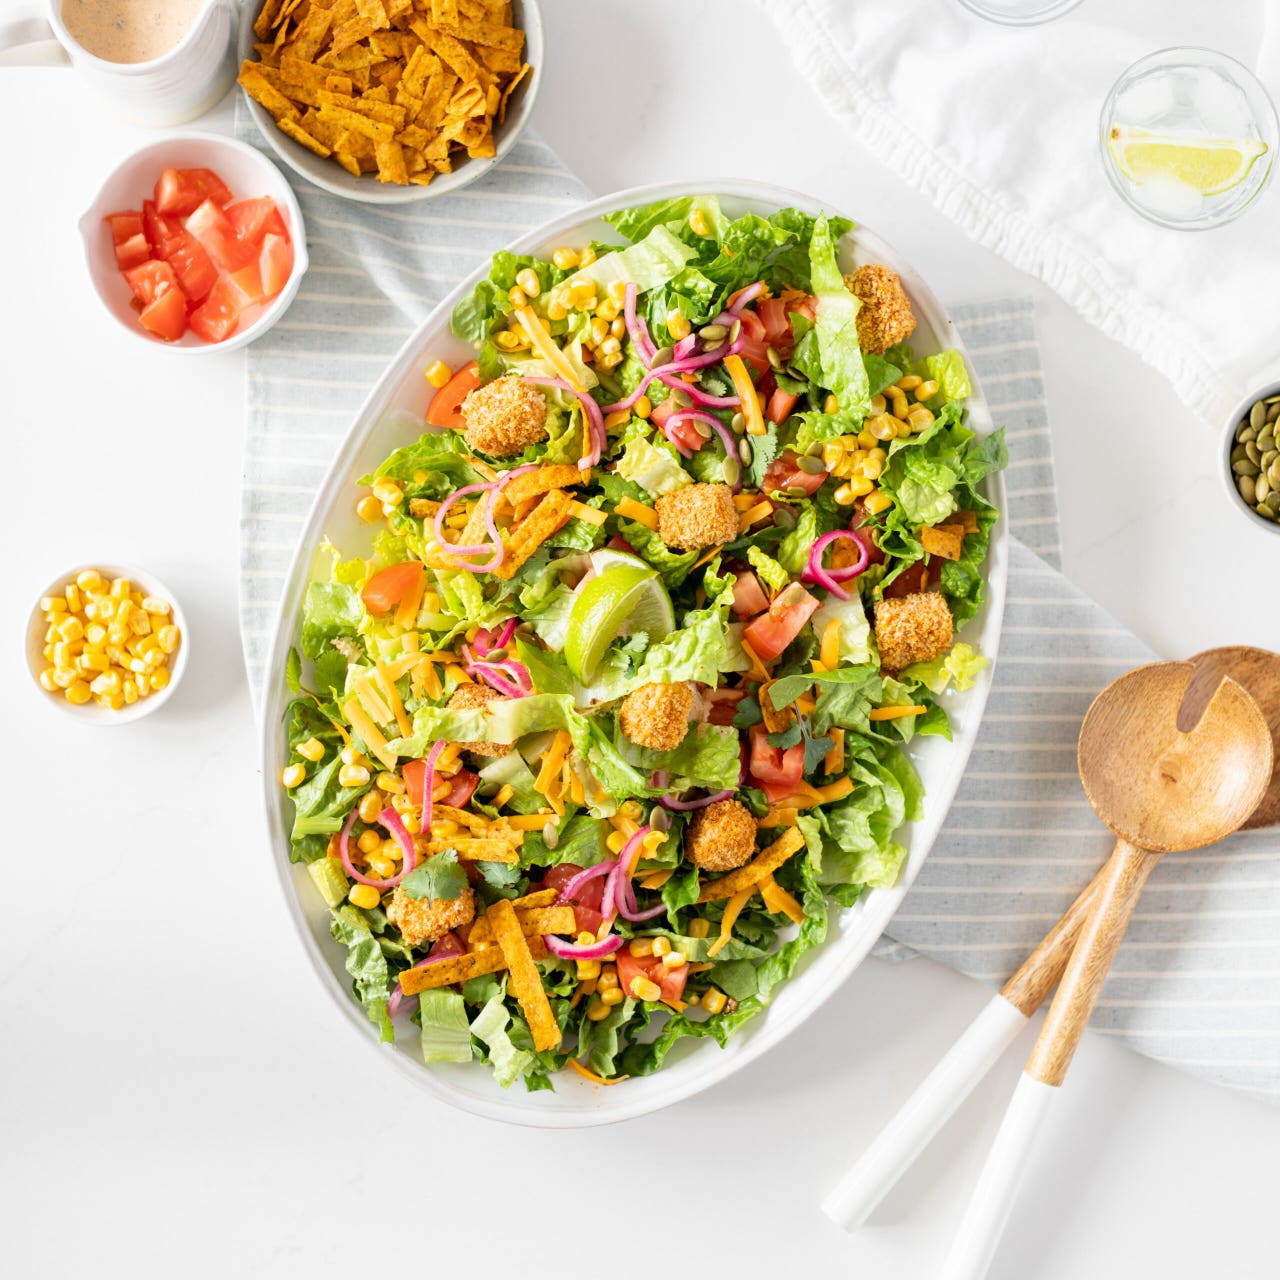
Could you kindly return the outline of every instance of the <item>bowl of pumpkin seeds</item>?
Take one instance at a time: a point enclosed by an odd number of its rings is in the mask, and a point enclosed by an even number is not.
[[[1280,381],[1245,400],[1230,420],[1227,435],[1227,481],[1237,507],[1256,523],[1280,535],[1280,447],[1277,443],[1277,429],[1280,424]]]

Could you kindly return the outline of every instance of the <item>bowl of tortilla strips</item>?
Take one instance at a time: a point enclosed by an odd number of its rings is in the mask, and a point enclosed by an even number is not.
[[[530,114],[541,79],[543,31],[536,0],[263,0],[254,20],[241,23],[239,81],[256,124],[281,160],[309,181],[330,193],[369,203],[405,203],[455,191],[489,172],[514,145]]]

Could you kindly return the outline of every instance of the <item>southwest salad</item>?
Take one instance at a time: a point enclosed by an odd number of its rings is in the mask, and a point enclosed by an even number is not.
[[[710,196],[670,200],[608,216],[621,243],[561,247],[545,258],[503,253],[451,320],[476,357],[456,371],[433,360],[425,428],[363,479],[357,511],[371,525],[371,549],[353,557],[325,546],[289,664],[288,763],[280,778],[293,804],[292,851],[327,902],[357,998],[384,1039],[417,1036],[424,1062],[486,1062],[500,1083],[544,1090],[565,1067],[607,1084],[656,1071],[679,1041],[710,1036],[722,1045],[759,1011],[833,925],[832,910],[896,880],[905,853],[894,832],[921,813],[922,786],[904,749],[915,735],[949,735],[944,694],[970,685],[985,660],[954,633],[983,602],[983,564],[996,512],[979,489],[1006,460],[1001,432],[980,438],[965,424],[969,379],[959,353],[914,351],[912,304],[895,272],[874,262],[843,275],[837,252],[852,223],[792,209],[731,219]]]

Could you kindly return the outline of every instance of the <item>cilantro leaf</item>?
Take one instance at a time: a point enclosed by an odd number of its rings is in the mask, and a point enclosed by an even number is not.
[[[449,848],[428,859],[405,877],[401,883],[407,897],[416,900],[426,899],[430,902],[445,900],[453,901],[459,898],[467,884],[467,878],[464,870],[459,864],[456,850]]]

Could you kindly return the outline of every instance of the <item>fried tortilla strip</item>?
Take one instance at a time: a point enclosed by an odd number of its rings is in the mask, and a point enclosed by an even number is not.
[[[460,860],[499,862],[507,864],[519,864],[518,847],[506,841],[482,837],[439,837],[427,842],[427,852],[433,854],[454,848]]]
[[[400,986],[405,995],[415,995],[423,991],[466,981],[474,977],[499,972],[507,967],[507,959],[499,946],[491,946],[483,950],[445,959],[423,967],[406,970],[400,975]],[[527,940],[526,946],[532,961],[548,958],[549,953],[540,937]]]
[[[356,9],[360,16],[376,30],[384,30],[390,26],[390,19],[383,4],[382,0],[356,0]]]
[[[354,18],[335,28],[330,48],[333,53],[338,54],[365,41],[373,34],[374,28],[370,22],[362,18]]]
[[[805,845],[804,835],[797,828],[788,828],[781,837],[758,854],[744,866],[702,886],[698,899],[698,903],[731,898],[743,891],[757,885],[766,876],[770,875]]]
[[[283,133],[322,158],[327,158],[331,153],[332,149],[319,139],[315,137],[294,120],[286,117],[276,121],[277,125]]]
[[[438,27],[452,27],[457,25],[459,17],[457,0],[430,0],[430,12],[432,24]]]
[[[334,124],[343,126],[355,134],[374,143],[394,140],[395,126],[390,123],[372,119],[365,115],[328,103],[323,103],[320,108],[321,118]],[[365,157],[353,145],[351,149],[356,158],[363,160]],[[372,160],[372,149],[370,148],[368,159]]]
[[[510,988],[520,1004],[532,1033],[535,1049],[540,1052],[553,1049],[561,1042],[561,1034],[541,980],[530,946],[523,933],[516,912],[508,901],[500,899],[489,908],[485,915],[507,963]]]
[[[558,890],[552,888],[532,892],[512,900],[512,907],[519,910],[550,906],[555,904],[558,896]]]
[[[563,527],[570,520],[572,500],[564,489],[553,489],[545,493],[531,513],[522,521],[511,536],[503,562],[495,572],[495,576],[508,581],[546,539]]]
[[[313,4],[306,17],[299,26],[289,46],[289,53],[303,61],[309,62],[314,60],[330,30],[332,15],[330,11]]]
[[[520,910],[515,911],[525,937],[541,936],[547,934],[576,934],[573,907],[562,905]],[[469,945],[473,946],[479,942],[489,942],[495,939],[487,916],[476,921],[469,936]]]
[[[946,524],[938,526],[926,526],[920,530],[920,542],[926,553],[954,561],[958,561],[963,553],[964,528],[958,524]]]
[[[258,39],[265,41],[270,33],[276,28],[277,18],[282,8],[283,0],[266,0],[253,24],[253,30]]]
[[[375,144],[375,155],[378,168],[378,180],[385,183],[408,184],[408,174],[403,146],[393,139],[386,141],[380,141]]]
[[[508,84],[503,92],[497,116],[499,123],[504,122],[508,104],[513,93],[522,81],[531,73],[532,69],[530,65],[526,63],[521,66],[519,71]]]
[[[292,102],[271,85],[265,78],[260,68],[247,64],[238,77],[238,81],[248,94],[262,105],[278,123],[284,119],[297,119],[300,114]]]
[[[483,21],[466,21],[453,23],[436,22],[435,25],[449,28],[449,33],[460,39],[476,45],[500,49],[519,56],[524,46],[524,32],[516,28]]]
[[[406,120],[406,113],[404,108],[381,102],[367,93],[361,98],[346,96],[327,90],[322,90],[319,95],[320,105],[335,107],[380,122],[390,124],[396,129],[404,128]]]
[[[565,464],[541,465],[537,470],[523,473],[510,481],[503,487],[502,494],[513,508],[533,497],[553,489],[568,488],[576,485],[588,483],[591,477],[591,470],[581,471],[575,465]]]

